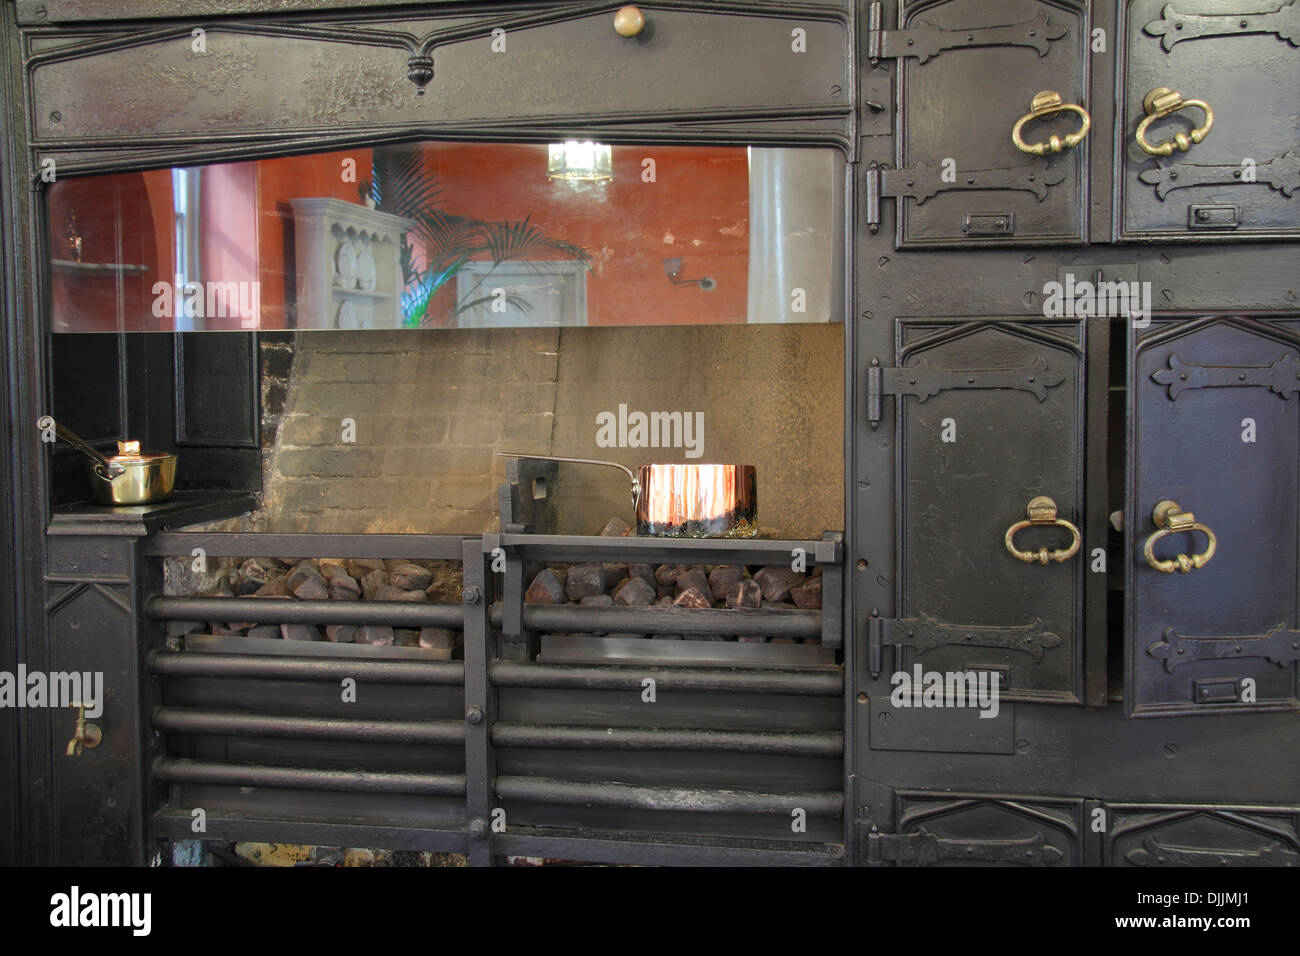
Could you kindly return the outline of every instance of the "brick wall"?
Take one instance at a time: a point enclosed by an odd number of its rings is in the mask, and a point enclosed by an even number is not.
[[[764,531],[804,537],[843,527],[842,386],[842,328],[838,326],[709,326],[689,327],[312,332],[263,336],[264,508],[255,518],[255,528],[275,532],[406,532],[479,534],[497,528],[497,488],[505,479],[500,450],[612,459],[630,466],[657,461],[687,461],[682,449],[605,449],[595,446],[595,415],[625,402],[633,409],[703,411],[706,419],[705,461],[727,461],[758,466],[760,525]],[[612,514],[632,520],[626,477],[613,470],[562,465],[557,498],[564,533],[595,533]]]

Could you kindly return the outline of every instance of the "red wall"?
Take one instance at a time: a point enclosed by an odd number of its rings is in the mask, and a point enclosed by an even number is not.
[[[576,187],[546,178],[548,146],[444,143],[427,146],[429,168],[438,176],[446,211],[491,220],[521,220],[531,213],[530,223],[549,235],[576,243],[592,253],[592,270],[588,277],[588,325],[667,324],[745,322],[747,318],[748,246],[748,159],[745,147],[612,147],[613,180]],[[695,286],[673,287],[665,274],[661,259],[681,256],[684,278],[712,277],[719,285],[708,293]],[[654,159],[655,182],[642,181],[643,161]],[[451,304],[449,293],[437,301],[445,308]]]
[[[745,323],[748,275],[748,163],[744,147],[613,147],[613,181],[576,186],[546,179],[547,146],[440,142],[426,145],[428,170],[439,178],[445,211],[488,220],[529,220],[545,234],[577,244],[592,254],[587,293],[589,325]],[[149,268],[143,276],[125,276],[119,289],[115,277],[58,271],[54,283],[56,330],[163,330],[173,328],[172,320],[152,316],[154,282],[174,280],[170,170],[58,181],[49,192],[54,257],[71,258],[62,237],[66,210],[75,208],[83,237],[82,261],[139,263]],[[201,278],[223,282],[260,281],[260,328],[289,328],[287,304],[294,296],[292,198],[325,196],[359,203],[358,184],[370,176],[370,149],[211,166],[202,177],[201,215],[205,232]],[[661,260],[681,256],[685,278],[712,277],[718,286],[707,292],[694,285],[672,286]],[[454,297],[454,278],[430,307],[434,324],[448,324]],[[205,320],[206,328],[247,328],[236,318]],[[654,159],[654,182],[643,179],[645,159]],[[347,158],[355,161],[354,179],[343,177]]]
[[[152,312],[154,282],[173,280],[171,171],[155,171],[58,180],[50,186],[47,201],[52,259],[69,260],[76,258],[65,234],[67,214],[73,213],[82,238],[81,263],[117,263],[146,266],[145,273],[121,274],[51,267],[53,328],[57,331],[150,331],[171,328],[168,318],[156,319]]]

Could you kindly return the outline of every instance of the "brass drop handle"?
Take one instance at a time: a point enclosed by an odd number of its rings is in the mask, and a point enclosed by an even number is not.
[[[1147,115],[1139,124],[1135,136],[1138,144],[1143,151],[1153,156],[1171,156],[1175,149],[1185,153],[1194,144],[1200,143],[1210,132],[1214,121],[1214,111],[1205,101],[1197,99],[1183,99],[1179,93],[1166,87],[1159,87],[1149,91],[1144,98],[1143,105]],[[1202,125],[1187,132],[1179,132],[1170,140],[1153,145],[1146,138],[1146,130],[1153,121],[1188,107],[1197,107],[1204,113],[1204,121]]]
[[[1076,526],[1058,516],[1058,509],[1054,500],[1046,496],[1037,496],[1029,501],[1026,510],[1028,519],[1017,522],[1009,527],[1004,538],[1005,545],[1010,554],[1027,563],[1038,563],[1045,566],[1051,561],[1064,562],[1076,554],[1081,546],[1081,535]],[[1068,529],[1073,536],[1069,548],[1050,550],[1045,545],[1036,551],[1023,551],[1016,548],[1013,539],[1019,531],[1032,526],[1059,526]]]
[[[67,744],[66,756],[81,756],[84,747],[93,749],[102,742],[102,732],[98,725],[86,720],[84,702],[73,702],[69,705],[77,708],[77,719],[73,738]]]
[[[1031,102],[1030,112],[1021,117],[1015,124],[1012,131],[1012,139],[1015,146],[1023,152],[1041,156],[1047,153],[1059,153],[1066,149],[1075,147],[1084,139],[1090,130],[1091,118],[1086,109],[1079,105],[1063,103],[1060,94],[1054,91],[1042,91],[1035,95]],[[1053,134],[1046,141],[1029,144],[1025,143],[1021,135],[1024,126],[1033,119],[1049,118],[1065,111],[1073,111],[1081,117],[1080,129],[1063,137]]]
[[[1204,567],[1214,556],[1217,546],[1217,538],[1210,528],[1196,521],[1193,513],[1183,511],[1177,503],[1171,500],[1162,500],[1154,507],[1153,520],[1158,529],[1147,538],[1144,548],[1144,557],[1149,566],[1164,573],[1184,573]],[[1157,559],[1154,554],[1155,542],[1168,535],[1200,530],[1206,537],[1209,544],[1204,552],[1192,555],[1180,554],[1174,559]]]

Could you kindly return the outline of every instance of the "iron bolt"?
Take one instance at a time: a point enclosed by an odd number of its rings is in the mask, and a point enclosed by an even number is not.
[[[467,711],[466,718],[467,721],[472,724],[479,724],[483,719],[483,712],[481,708],[477,706],[473,706]]]
[[[481,590],[476,586],[470,586],[463,589],[462,594],[463,603],[471,605],[479,603],[481,596]]]
[[[475,819],[469,823],[469,833],[472,839],[477,840],[483,840],[487,834],[487,823],[481,819]]]

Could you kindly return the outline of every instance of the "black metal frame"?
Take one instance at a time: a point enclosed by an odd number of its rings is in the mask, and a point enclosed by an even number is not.
[[[818,758],[847,768],[842,730],[750,730],[732,712],[735,695],[841,697],[844,681],[842,668],[674,660],[539,664],[507,624],[598,633],[643,628],[702,634],[818,635],[830,647],[840,639],[839,603],[831,602],[826,612],[549,607],[522,604],[525,560],[637,560],[761,564],[788,561],[796,548],[822,569],[824,592],[836,593],[842,572],[842,549],[835,535],[823,541],[757,541],[597,538],[530,535],[445,536],[172,532],[146,537],[139,550],[146,562],[203,549],[209,558],[346,554],[462,560],[464,587],[460,605],[152,596],[146,599],[140,646],[159,647],[168,622],[223,620],[316,624],[363,623],[464,629],[464,663],[420,661],[416,650],[282,643],[272,649],[252,638],[181,639],[149,653],[144,665],[153,679],[144,705],[160,743],[148,769],[155,801],[146,811],[144,848],[157,838],[194,838],[182,785],[464,797],[463,821],[454,831],[405,826],[358,802],[345,817],[289,815],[275,809],[209,810],[206,838],[253,839],[272,831],[278,840],[318,840],[324,832],[337,844],[466,851],[472,865],[491,865],[511,854],[630,863],[711,861],[826,864],[852,858],[852,828],[837,840],[812,844],[769,838],[687,837],[624,826],[614,833],[595,827],[497,825],[504,801],[622,811],[748,818],[781,817],[796,806],[812,817],[843,819],[843,789],[770,791],[762,787],[651,786],[496,771],[501,753],[630,752],[671,779],[679,753],[742,755],[741,759]],[[335,682],[348,676],[365,686],[419,684],[432,694],[463,693],[464,720],[327,718],[249,704],[240,695],[199,706],[169,703],[168,680],[234,681],[252,695],[258,681]],[[640,693],[647,677],[656,681],[658,694],[703,693],[711,703],[694,705],[700,720],[723,719],[730,729],[686,729],[670,724],[571,725],[500,719],[501,696],[576,689]],[[464,746],[463,774],[298,766],[313,755],[293,749],[304,740]],[[283,766],[187,757],[189,740],[203,735],[220,738],[269,737],[280,742]],[[489,570],[499,557],[506,561],[506,571]]]
[[[0,608],[0,666],[51,667],[47,587],[124,595],[132,633],[158,633],[143,615],[160,588],[152,558],[174,546],[158,529],[248,509],[229,497],[161,516],[51,515],[48,468],[30,426],[44,410],[47,233],[41,212],[40,161],[53,156],[65,175],[290,154],[419,138],[546,140],[559,134],[594,136],[613,142],[830,145],[846,154],[845,227],[845,530],[836,564],[853,577],[838,606],[829,592],[822,626],[842,635],[843,840],[808,844],[731,835],[736,806],[703,800],[716,832],[661,834],[607,823],[639,806],[696,800],[701,788],[633,786],[633,791],[601,791],[588,827],[512,825],[493,833],[494,778],[516,797],[581,800],[597,791],[524,783],[500,762],[530,748],[554,755],[595,744],[587,733],[512,716],[522,691],[541,695],[547,688],[511,684],[540,677],[529,636],[539,626],[622,626],[616,612],[524,608],[525,561],[537,556],[597,557],[629,543],[496,535],[449,544],[477,598],[457,608],[466,636],[463,686],[465,721],[465,825],[440,829],[401,823],[348,824],[223,810],[208,814],[208,837],[465,850],[478,865],[509,854],[633,862],[865,864],[923,862],[936,853],[945,820],[986,813],[969,858],[1002,851],[988,842],[1023,838],[1024,820],[1070,837],[1056,861],[1111,864],[1113,837],[1094,838],[1077,815],[1149,813],[1153,828],[1229,820],[1238,830],[1295,849],[1300,768],[1275,758],[1300,746],[1300,724],[1292,714],[1209,715],[1128,722],[1106,689],[1103,651],[1117,628],[1107,618],[1105,576],[1088,579],[1085,706],[1007,703],[1002,720],[957,727],[951,718],[872,740],[885,685],[867,669],[868,616],[895,614],[898,545],[893,535],[896,489],[894,410],[885,407],[879,431],[867,424],[869,357],[893,355],[895,319],[904,316],[1032,318],[1040,314],[1035,292],[1066,271],[1151,282],[1161,310],[1202,314],[1294,311],[1295,241],[1236,243],[1206,235],[1185,240],[1122,232],[1123,112],[1114,107],[1126,82],[1122,30],[1129,0],[1097,0],[1072,6],[1109,33],[1109,50],[1090,66],[1087,94],[1094,124],[1087,156],[1087,247],[1011,248],[996,238],[972,241],[969,248],[922,251],[896,248],[897,199],[882,194],[883,167],[895,161],[899,102],[891,97],[898,63],[873,61],[866,0],[819,4],[670,2],[645,4],[649,10],[715,12],[727,31],[764,15],[818,16],[843,26],[846,48],[837,101],[681,110],[668,100],[580,114],[573,98],[556,97],[574,113],[517,117],[490,95],[475,99],[479,121],[367,124],[360,104],[352,104],[348,126],[212,132],[201,125],[178,133],[109,134],[89,142],[36,134],[43,103],[33,99],[32,63],[87,53],[101,39],[118,51],[189,28],[158,0],[140,6],[146,34],[98,20],[86,0],[20,0],[4,5],[0,47],[0,92],[7,121],[0,139],[4,313],[6,481],[0,523],[18,555],[41,555],[41,564],[0,556],[7,592]],[[392,11],[357,11],[345,0],[209,0],[201,9],[250,34],[365,44],[421,58],[426,37],[360,35],[377,20],[485,12],[477,28],[518,21],[519,7],[397,0]],[[19,826],[0,831],[0,856],[45,863],[56,858],[55,722],[26,716],[14,738],[0,734],[0,756],[22,754],[11,792],[0,791],[0,814],[22,794]],[[643,666],[566,665],[550,677],[559,692],[617,712],[603,694],[634,690]],[[709,730],[706,736],[625,729],[604,743],[630,746],[727,748],[756,759],[759,741]],[[165,805],[166,787],[141,775],[153,837],[191,838],[189,813]],[[1091,500],[1085,542],[1106,542],[1107,461],[1091,452],[1082,469]],[[1103,382],[1092,381],[1085,401],[1089,448],[1120,454]],[[300,732],[302,724],[258,724],[217,712],[163,712],[163,723]],[[661,674],[703,688],[729,670],[663,664]],[[538,16],[557,24],[619,5],[555,3]],[[140,699],[160,700],[161,676],[146,671],[160,647],[140,649]],[[310,542],[261,535],[247,552],[286,554]],[[791,740],[788,733],[764,738],[763,746],[827,752],[827,739]],[[666,557],[711,553],[692,543],[633,544]],[[325,724],[327,731],[402,735],[405,727]],[[1104,350],[1112,322],[1088,321],[1089,351]],[[744,679],[758,689],[780,687],[778,674],[755,667]],[[75,36],[68,47],[37,53],[32,39]],[[688,93],[690,72],[670,70],[666,92]],[[365,557],[379,540],[358,535],[344,551]],[[140,734],[145,763],[164,757],[152,735]],[[877,10],[878,24],[900,24],[896,0]],[[508,557],[503,581],[490,572],[493,547]],[[413,550],[376,556],[424,556],[429,543],[410,540]],[[765,698],[744,702],[749,716],[766,714]],[[1224,861],[1240,860],[1255,851],[1225,847]],[[154,610],[198,609],[157,599]],[[928,835],[899,830],[925,818]],[[707,715],[710,702],[694,701],[691,716]],[[783,627],[805,628],[804,618],[788,615]],[[410,63],[417,85],[427,64]],[[492,650],[496,628],[511,637]],[[620,749],[598,751],[612,763]]]

